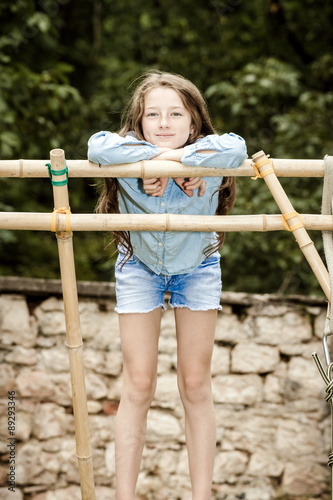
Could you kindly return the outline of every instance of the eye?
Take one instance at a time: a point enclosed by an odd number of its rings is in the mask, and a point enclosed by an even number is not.
[[[182,116],[181,113],[177,112],[174,112],[173,115],[176,116]]]
[[[157,113],[155,112],[151,112],[146,115],[148,117],[153,117],[157,116]]]

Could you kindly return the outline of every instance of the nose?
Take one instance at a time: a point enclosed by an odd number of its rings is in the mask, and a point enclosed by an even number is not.
[[[163,128],[164,127],[169,127],[169,117],[166,115],[162,115],[161,113],[160,119],[159,126]]]

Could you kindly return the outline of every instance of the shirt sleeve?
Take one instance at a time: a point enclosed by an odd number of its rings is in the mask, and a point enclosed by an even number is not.
[[[216,134],[207,136],[198,140],[194,143],[184,147],[184,153],[181,160],[181,163],[187,166],[199,166],[230,169],[239,167],[247,157],[246,145],[244,139],[238,135],[233,133],[226,133],[220,136]],[[211,150],[215,153],[197,153],[201,150]]]
[[[130,134],[125,137],[120,136],[119,134],[106,131],[101,131],[91,136],[88,142],[88,157],[89,161],[102,165],[133,163],[143,160],[148,160],[159,154],[158,147],[148,142],[139,140]]]

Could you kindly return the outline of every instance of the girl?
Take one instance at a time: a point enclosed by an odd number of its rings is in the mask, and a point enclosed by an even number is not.
[[[170,306],[174,308],[177,340],[177,374],[179,391],[185,412],[185,430],[193,500],[210,500],[216,440],[210,369],[217,315],[220,306],[221,280],[219,248],[223,245],[224,234],[201,232],[141,232],[115,233],[119,254],[116,266],[116,290],[123,358],[123,382],[122,395],[116,419],[116,500],[133,500],[145,438],[147,413],[154,395],[157,377],[158,338],[165,291],[171,292]],[[194,84],[180,76],[155,71],[144,75],[129,104],[124,126],[119,133],[99,132],[90,137],[88,156],[90,161],[104,165],[136,162],[142,160],[177,160],[185,165],[227,168],[235,168],[241,165],[247,156],[244,140],[236,134],[216,135],[210,121],[203,97]],[[232,208],[235,198],[235,178],[208,177],[204,179],[196,177],[187,179],[139,179],[131,178],[107,179],[98,206],[99,212],[118,213],[174,213],[203,215],[226,214]]]

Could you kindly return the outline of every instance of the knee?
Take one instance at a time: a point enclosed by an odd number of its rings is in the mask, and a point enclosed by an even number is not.
[[[155,393],[156,385],[156,377],[149,376],[148,374],[136,374],[131,377],[126,383],[124,379],[123,395],[125,395],[130,402],[136,406],[145,407],[149,407],[153,399]]]
[[[200,374],[193,374],[179,378],[178,383],[180,393],[183,404],[197,404],[204,403],[211,400],[212,397],[211,382],[210,376],[200,376]]]

